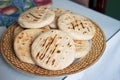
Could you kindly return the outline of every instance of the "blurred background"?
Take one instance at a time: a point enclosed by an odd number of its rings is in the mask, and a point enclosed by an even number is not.
[[[8,26],[12,24],[12,23],[16,21],[20,13],[21,13],[35,6],[46,6],[50,7],[53,4],[55,4],[51,1],[53,0],[0,0],[0,26]],[[112,17],[118,20],[120,20],[120,0],[69,0],[75,2],[76,2],[76,3],[84,6],[97,11],[101,13]],[[57,1],[59,0],[55,0]]]
[[[102,13],[106,15],[110,16],[116,19],[120,20],[120,0],[70,0],[74,2],[75,2],[84,6],[92,9]]]

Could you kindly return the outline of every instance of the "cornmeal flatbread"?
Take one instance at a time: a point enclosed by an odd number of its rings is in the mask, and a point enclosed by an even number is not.
[[[45,7],[36,7],[32,8],[26,11],[21,14],[20,15],[18,19],[18,23],[22,26],[20,27],[29,28],[40,28],[45,26],[49,24],[53,21],[55,17],[55,13],[47,8]]]
[[[31,57],[31,53],[30,55],[31,51],[30,52],[31,48],[31,45],[35,38],[42,33],[50,29],[47,28],[49,27],[43,27],[45,28],[37,29],[27,29],[19,33],[16,37],[14,41],[14,49],[17,57],[22,61],[28,63],[34,64],[34,62]]]
[[[57,25],[57,21],[59,17],[63,14],[68,13],[73,13],[71,11],[60,8],[53,8],[49,10],[53,11],[55,13],[55,17],[54,20],[50,25],[51,28],[56,28],[54,29],[58,28]]]
[[[59,29],[68,33],[73,39],[78,40],[88,40],[92,39],[95,33],[95,25],[88,19],[82,16],[75,14],[70,14],[66,13],[68,14],[64,14],[59,17],[58,21],[58,25]]]
[[[65,68],[70,65],[73,61],[75,57],[75,48],[74,41],[65,33],[59,30],[50,30],[48,31],[47,31],[39,36],[40,37],[36,38],[32,45],[31,49],[31,53],[34,60],[37,65],[46,69],[51,70],[59,70]]]
[[[75,54],[75,58],[82,58],[89,52],[90,48],[90,42],[87,40],[74,40],[75,44],[76,52]]]

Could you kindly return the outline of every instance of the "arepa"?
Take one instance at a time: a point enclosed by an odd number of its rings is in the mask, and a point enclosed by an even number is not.
[[[75,56],[75,58],[82,58],[86,55],[87,55],[90,50],[90,42],[87,40],[74,40],[75,44],[76,51]]]
[[[22,61],[28,63],[34,64],[34,62],[31,57],[31,50],[30,52],[31,48],[31,45],[35,38],[39,35],[45,31],[49,30],[49,28],[47,27],[43,27],[45,28],[37,29],[27,29],[19,33],[16,37],[14,41],[14,48],[16,56]]]
[[[50,25],[51,28],[58,28],[57,25],[57,21],[59,17],[63,14],[68,13],[73,13],[69,10],[67,10],[60,8],[51,8],[50,10],[54,12],[55,13],[55,17],[54,20]]]
[[[31,53],[34,60],[37,65],[43,68],[50,70],[60,70],[65,68],[69,66],[73,61],[75,57],[75,48],[74,41],[65,33],[59,30],[50,30],[48,31],[47,31],[43,33],[38,37],[35,40],[32,45],[31,49]]]
[[[26,11],[21,14],[20,15],[18,19],[18,22],[22,27],[27,28],[40,28],[45,26],[49,24],[53,21],[55,17],[55,13],[47,8],[46,7],[42,7],[38,6],[39,7],[35,7],[30,9]]]
[[[64,31],[70,35],[73,39],[78,40],[88,40],[92,39],[95,33],[95,25],[88,19],[87,18],[80,15],[74,14],[70,14],[66,13],[68,14],[64,14],[59,17],[58,22],[58,26],[60,30]]]

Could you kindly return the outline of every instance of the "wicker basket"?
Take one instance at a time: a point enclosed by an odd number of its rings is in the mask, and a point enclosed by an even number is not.
[[[35,65],[30,64],[26,63],[23,62],[18,59],[15,54],[13,47],[14,38],[13,36],[13,32],[17,25],[18,27],[18,24],[17,23],[13,23],[15,24],[11,25],[3,35],[1,41],[0,45],[1,47],[1,51],[2,55],[7,62],[12,66],[18,70],[23,71],[21,72],[26,72],[32,74],[42,76],[58,76],[71,74],[82,71],[83,70],[87,68],[97,61],[100,58],[104,51],[106,46],[105,38],[103,33],[101,29],[95,24],[96,25],[95,29],[96,27],[96,33],[93,39],[92,38],[92,43],[91,50],[84,58],[79,61],[76,62],[72,64],[66,68],[62,70],[57,70],[55,71],[44,69]]]

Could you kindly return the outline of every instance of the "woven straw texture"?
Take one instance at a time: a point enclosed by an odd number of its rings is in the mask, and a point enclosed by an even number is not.
[[[92,44],[90,52],[82,59],[81,60],[76,62],[72,64],[66,68],[62,70],[57,70],[55,71],[44,69],[35,65],[30,64],[26,63],[23,62],[18,59],[15,54],[13,47],[14,38],[13,33],[14,29],[19,25],[17,23],[13,23],[15,24],[11,25],[3,35],[2,38],[0,45],[1,45],[1,52],[5,60],[12,66],[18,70],[29,73],[34,75],[45,76],[58,76],[71,74],[82,71],[83,70],[87,68],[97,61],[100,58],[104,51],[106,46],[105,38],[103,33],[101,29],[95,24],[96,25],[95,29],[96,27],[96,33],[93,39],[92,40]]]

